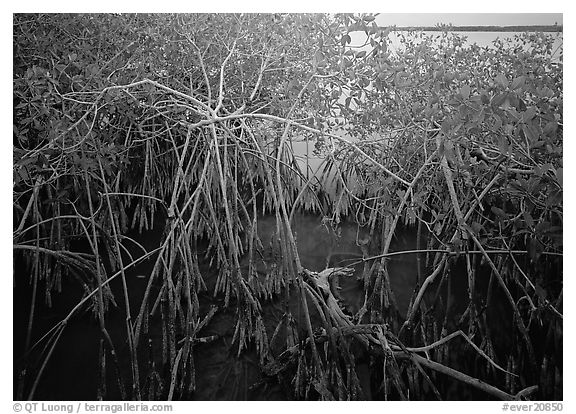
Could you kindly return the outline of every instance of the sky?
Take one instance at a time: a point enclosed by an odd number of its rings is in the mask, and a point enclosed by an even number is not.
[[[439,23],[450,24],[458,26],[483,25],[509,26],[512,25],[552,25],[557,22],[560,26],[563,21],[563,17],[562,13],[383,13],[376,17],[376,22],[382,26],[396,25],[397,26],[434,26]]]
[[[513,25],[518,24],[554,24],[563,11],[568,11],[569,0],[557,0],[550,2],[539,0],[483,0],[475,2],[456,0],[405,0],[395,1],[373,0],[291,0],[284,2],[265,0],[241,0],[198,1],[164,0],[160,2],[153,0],[99,0],[95,2],[80,2],[76,0],[55,0],[48,2],[40,0],[28,0],[24,2],[3,2],[3,8],[13,12],[173,12],[315,12],[379,13],[378,12],[410,14],[406,19],[416,19],[426,24],[428,18],[432,19],[434,24],[449,17],[453,24]],[[543,15],[552,12],[556,13],[556,17],[552,18]],[[522,18],[517,14],[513,16],[509,13],[523,13]],[[531,17],[526,12],[537,13]],[[427,18],[421,13],[431,13]],[[468,18],[464,14],[457,16],[458,13],[467,13]]]

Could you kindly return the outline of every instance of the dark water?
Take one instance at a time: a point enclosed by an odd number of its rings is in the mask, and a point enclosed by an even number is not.
[[[299,214],[294,218],[292,228],[295,237],[302,266],[312,271],[320,271],[329,267],[344,267],[353,265],[356,277],[343,279],[342,295],[347,297],[352,313],[356,312],[362,304],[364,297],[364,292],[361,284],[358,280],[361,276],[363,265],[361,261],[363,257],[362,243],[369,240],[369,229],[361,227],[354,223],[346,222],[340,223],[334,227],[324,222],[318,216],[306,214]],[[391,288],[394,293],[400,313],[405,314],[407,310],[417,278],[418,270],[416,256],[408,254],[393,256],[388,260]],[[417,250],[417,234],[415,228],[402,230],[394,237],[389,252]],[[276,230],[276,222],[274,217],[265,217],[258,222],[260,237],[266,239],[272,237]],[[369,255],[381,253],[377,250],[370,249]]]
[[[235,318],[234,309],[220,309],[200,336],[218,335],[217,341],[195,345],[196,379],[197,386],[192,398],[199,400],[289,399],[284,391],[265,382],[259,370],[255,351],[244,352],[241,356],[236,355],[232,342]],[[98,355],[101,333],[95,318],[86,312],[71,321],[65,329],[38,385],[34,398],[41,400],[96,400],[99,379]],[[341,294],[350,314],[356,313],[364,301],[364,292],[360,277],[363,265],[361,244],[368,236],[368,232],[352,223],[342,223],[335,229],[323,223],[319,216],[300,214],[295,217],[293,228],[302,265],[311,271],[320,271],[327,267],[346,266],[355,263],[356,277],[343,280]],[[82,291],[72,281],[63,281],[63,293],[54,295],[52,308],[47,306],[38,300],[33,338],[37,339],[65,316],[82,297]],[[405,314],[411,299],[417,276],[417,262],[414,255],[400,255],[392,257],[389,263],[390,284],[401,314]],[[15,379],[18,375],[19,360],[22,356],[19,352],[23,347],[30,300],[30,289],[26,280],[28,275],[17,272],[17,280],[14,292],[14,319]],[[117,344],[121,369],[125,374],[129,372],[129,356],[126,341],[124,307],[120,280],[111,284],[118,306],[107,313],[106,325],[113,343]],[[147,277],[152,271],[153,260],[151,259],[126,272],[132,313],[135,317],[147,284]],[[161,343],[162,337],[159,318],[151,318],[149,334],[150,354],[149,361],[161,366]],[[273,331],[283,312],[280,304],[273,301],[264,304],[262,313],[267,330]],[[415,230],[408,229],[399,234],[392,243],[391,251],[413,250],[417,248]],[[275,235],[276,223],[272,216],[259,219],[258,229],[263,245]],[[154,230],[131,236],[150,250],[161,242],[162,230]],[[206,314],[211,306],[220,303],[207,291],[200,298],[200,315]],[[114,381],[108,380],[106,393],[107,399],[120,399],[120,394]],[[204,268],[207,286],[213,285],[214,272]],[[291,301],[288,305],[298,314],[298,301]],[[113,377],[112,361],[108,361],[108,376]],[[360,373],[361,381],[369,381],[369,373]],[[367,366],[359,365],[359,371],[367,371]],[[29,390],[30,378],[27,384]]]

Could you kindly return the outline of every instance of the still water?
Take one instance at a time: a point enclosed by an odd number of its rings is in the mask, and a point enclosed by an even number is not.
[[[196,364],[196,390],[190,398],[197,400],[285,399],[290,397],[277,388],[262,390],[254,385],[265,379],[258,368],[258,357],[254,350],[250,350],[237,357],[231,348],[236,318],[234,306],[228,309],[221,306],[220,299],[213,296],[211,291],[216,281],[216,272],[204,266],[201,271],[208,290],[199,295],[200,314],[205,315],[211,307],[218,306],[219,310],[211,321],[202,331],[202,336],[219,338],[212,342],[196,345],[194,349]],[[35,398],[42,400],[96,400],[100,368],[98,364],[100,330],[96,321],[89,312],[70,320],[53,352],[36,390]],[[363,303],[364,289],[360,281],[363,253],[358,240],[367,238],[367,231],[352,223],[345,222],[335,229],[323,223],[322,218],[316,215],[297,213],[294,217],[292,227],[302,265],[312,271],[320,271],[328,267],[354,265],[355,275],[341,282],[342,305],[349,314],[357,312]],[[35,321],[33,336],[36,340],[48,331],[70,311],[83,296],[83,290],[74,281],[64,281],[62,293],[54,293],[52,306],[48,307],[41,299],[37,304],[37,314],[42,316]],[[389,267],[391,288],[401,315],[406,313],[418,274],[416,257],[409,255],[400,255],[390,260]],[[106,323],[109,335],[118,348],[121,371],[126,379],[130,378],[129,356],[126,342],[124,306],[120,281],[115,281],[110,285],[118,303],[107,312]],[[141,354],[142,383],[145,383],[149,365],[162,366],[162,327],[159,315],[149,318],[149,331],[147,335],[151,355]],[[153,260],[147,260],[126,272],[131,309],[138,309],[144,295],[148,279],[153,267]],[[263,261],[276,256],[268,250],[276,231],[276,217],[266,216],[258,219],[258,233],[264,247],[261,253],[262,263],[257,263],[259,277],[266,278],[266,271],[272,263]],[[268,334],[272,335],[284,310],[280,297],[262,301],[262,315]],[[14,292],[14,326],[25,326],[27,311],[30,305],[27,284],[18,284]],[[149,250],[162,243],[163,232],[161,226],[156,229],[130,235]],[[412,250],[416,248],[416,233],[407,230],[394,239],[390,251]],[[120,400],[111,360],[109,364],[106,398]],[[16,361],[22,362],[19,350],[23,349],[25,331],[17,330],[14,339]],[[297,295],[290,295],[289,307],[295,316],[300,314],[300,306]],[[311,309],[314,326],[321,326],[321,322]]]
[[[229,345],[233,336],[234,316],[233,311],[221,310],[206,329],[205,336],[216,335],[221,339],[209,344],[199,345],[195,349],[197,364],[197,391],[193,398],[201,400],[225,399],[286,399],[281,390],[273,389],[266,392],[250,387],[262,379],[255,354],[248,353],[236,358],[230,352]],[[47,400],[95,400],[98,383],[98,358],[100,334],[97,324],[87,316],[71,321],[58,344],[37,389],[36,398]],[[318,271],[328,266],[344,266],[361,258],[363,253],[358,244],[358,239],[366,236],[352,223],[341,225],[338,238],[322,222],[320,217],[301,214],[295,217],[293,227],[303,265],[308,269]],[[417,281],[418,268],[415,256],[405,255],[392,259],[389,264],[391,287],[402,315],[406,312]],[[56,294],[53,307],[49,308],[43,303],[38,303],[38,311],[42,316],[35,324],[34,338],[38,338],[62,318],[82,297],[83,292],[72,286],[67,286],[66,294]],[[316,176],[325,159],[313,155],[313,143],[293,141],[292,145],[301,168],[310,176]],[[129,272],[128,277],[130,295],[129,300],[136,306],[144,293],[146,279],[141,277],[151,273],[151,263],[147,262]],[[26,286],[18,285],[14,295],[14,326],[25,326],[29,300]],[[352,314],[357,311],[362,302],[363,294],[362,286],[352,278],[342,294]],[[121,343],[125,342],[124,326],[125,320],[120,311],[111,311],[107,318],[110,334],[114,342]],[[515,33],[487,32],[461,33],[468,38],[467,42],[489,47],[497,37],[513,37]],[[416,233],[408,229],[394,239],[391,251],[416,250]],[[161,228],[138,236],[141,243],[151,248],[161,242]],[[267,217],[260,220],[259,225],[262,239],[272,236],[275,226],[275,219]],[[150,342],[156,346],[161,339],[161,328],[159,322],[152,320]],[[201,300],[202,313],[217,300],[207,293]],[[271,327],[276,322],[274,304],[269,304],[264,309],[264,313],[269,316]],[[18,331],[14,337],[15,350],[22,349],[24,332]],[[555,42],[556,57],[560,55],[562,48],[562,34],[557,34]],[[118,399],[111,382],[108,397]],[[121,362],[128,361],[125,349],[120,349]],[[120,298],[120,286],[112,286]],[[16,360],[23,356],[16,351]],[[121,370],[129,368],[122,365]]]
[[[469,45],[476,44],[481,47],[493,47],[496,40],[500,39],[506,42],[510,42],[514,43],[519,42],[517,38],[523,34],[522,32],[490,32],[451,32],[466,38],[465,45]],[[558,61],[563,50],[563,32],[555,33],[546,33],[546,36],[551,36],[554,40],[553,49],[554,53],[552,59],[554,61]],[[388,35],[389,45],[390,51],[397,51],[402,49],[401,38],[398,33],[392,32]],[[366,37],[364,32],[354,32],[352,35],[352,41],[351,45],[359,46],[365,43]],[[424,35],[432,37],[440,37],[442,32],[436,32],[424,31]]]
[[[521,45],[519,38],[524,34],[521,32],[452,32],[465,38],[465,45],[467,46],[475,44],[482,48],[487,47],[494,47],[494,43],[498,38],[506,43]],[[558,61],[563,50],[563,33],[547,33],[546,35],[554,38],[552,61]],[[400,50],[402,47],[400,37],[395,33],[391,33],[388,37],[391,42],[390,47],[391,50]],[[437,37],[441,36],[441,32],[424,32],[425,36]]]

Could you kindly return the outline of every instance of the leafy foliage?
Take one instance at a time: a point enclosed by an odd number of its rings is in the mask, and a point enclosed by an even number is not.
[[[558,378],[548,367],[561,371],[562,305],[562,176],[563,86],[562,55],[556,58],[552,35],[526,34],[511,42],[496,41],[493,47],[482,48],[449,31],[428,35],[418,32],[396,33],[376,25],[373,15],[150,15],[144,14],[68,15],[14,15],[14,249],[31,267],[32,303],[36,303],[40,281],[46,286],[43,296],[48,302],[64,276],[75,275],[87,293],[71,313],[42,339],[53,349],[70,318],[83,306],[91,306],[101,329],[105,353],[113,358],[122,398],[189,398],[195,390],[194,345],[216,311],[200,312],[200,296],[207,289],[223,301],[222,309],[235,308],[234,339],[239,354],[254,345],[261,368],[299,398],[356,399],[372,394],[357,377],[353,344],[361,343],[371,356],[375,398],[445,398],[448,386],[422,368],[447,373],[452,365],[494,385],[482,390],[499,398],[526,397],[538,384],[537,398],[558,398]],[[370,245],[365,249],[362,279],[367,297],[353,324],[344,322],[300,262],[291,223],[296,210],[320,213],[335,226],[346,218],[369,230]],[[427,258],[405,321],[395,312],[388,271],[391,240],[399,229],[417,225],[420,248]],[[105,318],[115,299],[108,286],[115,279],[122,279],[130,362],[128,391]],[[158,389],[159,370],[141,357],[149,316],[160,306],[165,387]],[[144,298],[136,310],[131,309],[125,271],[148,257],[155,261]],[[159,220],[164,229],[161,244],[137,257],[128,256],[129,229],[151,229]],[[270,267],[263,273],[257,259],[267,243],[259,239],[258,218],[271,213],[278,220]],[[315,142],[315,156],[324,158],[320,173],[301,161],[292,144],[304,140]],[[450,288],[459,278],[466,281],[467,302],[460,312],[450,305]],[[501,295],[510,342],[501,342],[491,328],[500,313],[494,296]],[[285,310],[281,320],[269,324],[264,302],[284,296]],[[45,365],[35,367],[32,381],[21,368],[21,387],[32,398]],[[205,242],[216,281],[210,283],[198,246]],[[30,351],[35,312],[31,306],[25,352]],[[453,351],[473,355],[471,364],[450,361]],[[75,252],[72,247],[77,240],[87,241],[91,255]],[[456,346],[448,332],[460,332],[469,342]],[[417,354],[422,348],[435,351],[430,361]],[[359,32],[367,39],[361,47],[351,42]],[[389,36],[399,35],[402,47],[394,49]],[[472,383],[460,370],[455,379]],[[273,344],[281,336],[284,341],[279,351]]]

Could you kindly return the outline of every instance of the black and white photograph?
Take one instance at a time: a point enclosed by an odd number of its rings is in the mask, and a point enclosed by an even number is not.
[[[373,13],[173,12],[86,12],[12,13],[12,223],[12,400],[44,402],[28,412],[100,412],[112,406],[58,405],[59,401],[125,402],[258,401],[500,402],[493,411],[564,411],[563,148],[563,11],[546,13],[377,13]]]

